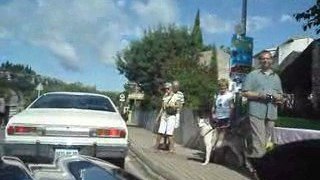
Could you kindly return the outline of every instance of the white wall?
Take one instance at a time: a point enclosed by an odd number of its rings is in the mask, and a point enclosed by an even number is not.
[[[304,51],[313,40],[312,38],[305,38],[301,39],[297,39],[292,41],[293,42],[287,42],[282,44],[277,48],[279,48],[278,53],[278,64],[282,64],[281,63],[291,52],[295,51],[300,52]]]

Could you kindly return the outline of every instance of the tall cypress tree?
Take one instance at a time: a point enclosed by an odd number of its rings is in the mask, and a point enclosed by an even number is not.
[[[198,9],[194,23],[194,24],[191,36],[192,38],[193,43],[200,51],[203,47],[203,44],[202,33],[200,25],[200,13],[199,9]]]

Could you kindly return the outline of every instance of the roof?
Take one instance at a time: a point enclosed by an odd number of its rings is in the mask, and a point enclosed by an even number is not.
[[[108,96],[100,94],[87,92],[73,92],[61,91],[58,91],[54,92],[49,92],[42,95],[56,94],[60,94],[73,95],[86,95],[95,96],[108,97]]]
[[[305,39],[310,39],[312,42],[314,39],[310,37],[292,37],[290,38],[281,44],[281,45],[284,44],[290,43],[296,40]]]

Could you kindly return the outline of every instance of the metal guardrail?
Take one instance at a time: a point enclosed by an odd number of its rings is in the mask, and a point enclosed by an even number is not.
[[[303,129],[293,128],[289,128],[275,127],[273,131],[274,131],[274,139],[276,144],[285,144],[298,141],[309,140],[316,139],[320,139],[320,131],[318,130]]]

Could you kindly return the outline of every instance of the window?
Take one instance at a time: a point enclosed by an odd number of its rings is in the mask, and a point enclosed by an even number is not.
[[[67,108],[84,109],[93,110],[106,111],[115,112],[115,110],[110,101],[106,98],[100,96],[88,95],[81,95],[59,94],[49,94],[44,96],[43,96],[36,101],[31,107],[32,108]]]

